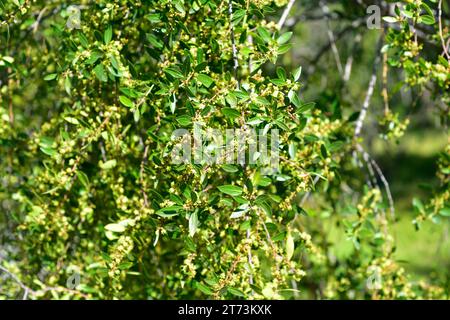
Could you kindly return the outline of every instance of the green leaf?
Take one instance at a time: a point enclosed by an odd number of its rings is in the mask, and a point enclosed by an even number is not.
[[[290,92],[289,90],[288,96],[291,103],[298,108],[301,104],[301,102],[296,92],[292,90]]]
[[[424,206],[421,200],[417,198],[413,198],[413,206],[417,211],[422,213],[423,211],[424,213]]]
[[[64,84],[65,90],[69,96],[70,94],[71,96],[71,88],[72,86],[71,81],[69,76],[66,76],[65,81],[64,79]]]
[[[289,232],[286,239],[286,250],[287,260],[289,260],[292,258],[295,248],[294,240],[291,234]]]
[[[198,225],[198,218],[197,211],[196,211],[190,215],[189,220],[189,234],[192,238],[194,236],[197,231]]]
[[[94,68],[94,72],[97,78],[102,82],[107,82],[108,78],[103,65],[102,64],[99,64]]]
[[[446,207],[442,209],[441,209],[439,213],[441,213],[439,214],[446,217],[450,217],[450,207]]]
[[[196,282],[195,284],[196,288],[200,290],[202,292],[208,295],[212,295],[213,293],[213,292],[209,287],[205,285],[200,283],[201,282]]]
[[[310,110],[310,109],[314,108],[316,103],[314,102],[309,102],[304,104],[303,104],[297,108],[295,112],[298,113],[303,113]]]
[[[117,165],[117,161],[114,159],[112,160],[107,161],[99,166],[101,167],[101,168],[105,170],[108,170],[113,168]]]
[[[129,269],[133,266],[133,262],[124,262],[120,264],[119,263],[118,268],[121,270],[125,270]]]
[[[245,297],[245,294],[241,291],[235,288],[229,287],[227,287],[227,290],[230,294],[241,297]]]
[[[389,16],[385,16],[384,18],[383,16],[383,20],[389,23],[396,23],[398,21],[397,18]]]
[[[155,35],[151,34],[148,34],[146,35],[148,42],[156,48],[158,49],[162,49],[164,47],[164,43],[158,39]]]
[[[89,186],[89,180],[87,175],[82,171],[77,171],[77,176],[79,180],[85,188],[88,188]]]
[[[234,119],[240,116],[241,115],[239,111],[235,109],[226,107],[225,107],[221,109],[221,111],[224,115],[226,117],[232,119]]]
[[[42,147],[41,145],[40,149],[43,153],[52,157],[56,155],[56,150],[53,149],[48,147]]]
[[[240,9],[233,12],[232,21],[233,25],[235,25],[239,23],[244,17],[246,14],[246,10],[242,9]]]
[[[45,82],[46,81],[50,81],[53,80],[57,78],[57,74],[55,73],[51,73],[53,74],[49,74],[44,77]]]
[[[88,48],[89,47],[89,43],[86,37],[83,33],[79,32],[78,35],[78,37],[82,46],[85,48]]]
[[[122,95],[118,97],[120,98],[119,99],[122,104],[127,107],[131,108],[135,106],[134,102],[132,101],[127,97],[123,95]]]
[[[179,211],[184,207],[180,206],[172,206],[168,207],[162,208],[156,212],[156,214],[162,217],[166,218],[175,216],[179,214]]]
[[[294,81],[298,81],[300,78],[302,71],[302,67],[298,67],[300,68],[295,69],[293,73]]]
[[[287,42],[292,36],[293,32],[286,32],[277,39],[277,43],[280,45],[281,45]]]
[[[422,2],[420,6],[426,11],[428,15],[433,16],[434,16],[433,11],[431,9],[426,3]]]
[[[14,58],[9,56],[4,56],[3,55],[2,60],[10,64],[12,64],[14,62]]]
[[[177,79],[178,78],[184,78],[183,74],[178,70],[174,68],[167,68],[163,71],[167,74]]]
[[[230,218],[234,219],[242,217],[244,214],[250,210],[250,208],[248,204],[244,204],[240,206],[237,211],[233,212],[230,217]]]
[[[95,63],[102,55],[103,54],[97,51],[92,51],[90,57],[84,62],[88,65],[91,65]]]
[[[430,15],[422,15],[424,16],[420,16],[418,20],[420,24],[420,22],[421,22],[427,25],[431,25],[435,24],[436,21],[435,20],[434,16]]]
[[[278,49],[278,54],[280,55],[285,53],[289,51],[292,46],[292,44],[288,43],[286,44],[281,45]]]
[[[205,87],[209,88],[214,82],[214,80],[209,76],[205,74],[200,74],[197,76],[197,80],[201,82]]]
[[[111,41],[112,37],[112,27],[111,25],[105,30],[104,35],[104,43],[107,44]]]
[[[231,185],[224,185],[218,187],[219,191],[220,191],[231,196],[238,196],[242,194],[243,190],[242,188],[237,186]]]
[[[224,164],[223,166],[222,164],[222,169],[227,172],[232,173],[238,172],[240,170],[234,165],[228,164]]]
[[[188,115],[183,115],[178,117],[177,116],[176,121],[182,126],[187,126],[191,124],[192,122],[191,117]]]
[[[80,124],[79,123],[79,122],[76,118],[70,117],[64,117],[64,121],[65,120],[70,123],[76,125]]]
[[[120,233],[125,231],[126,229],[123,225],[115,223],[113,223],[105,226],[105,229],[112,232]]]
[[[285,239],[287,234],[287,233],[288,232],[285,231],[281,232],[272,238],[272,241],[275,242],[281,241]]]
[[[271,41],[271,36],[269,32],[263,27],[258,27],[257,30],[258,33],[261,37],[266,43]]]

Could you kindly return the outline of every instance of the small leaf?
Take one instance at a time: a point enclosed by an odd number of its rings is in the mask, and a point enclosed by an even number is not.
[[[227,290],[230,294],[241,297],[245,297],[245,294],[241,291],[235,288],[229,287],[227,287]]]
[[[107,75],[105,71],[104,66],[102,64],[98,64],[94,69],[94,72],[97,78],[102,82],[107,82]]]
[[[184,116],[180,116],[176,118],[176,120],[179,124],[183,126],[187,126],[191,124],[192,122],[191,117],[188,115],[182,115]]]
[[[65,79],[64,84],[65,90],[69,96],[70,94],[71,96],[71,88],[72,86],[71,81],[69,76],[68,75]]]
[[[302,67],[297,68],[296,71],[295,69],[293,73],[294,79],[294,81],[298,81],[300,78],[302,71]]]
[[[412,203],[414,208],[419,212],[424,212],[424,206],[421,200],[417,198],[413,198],[413,203]]]
[[[120,264],[119,263],[118,268],[121,270],[125,270],[129,269],[133,266],[133,262],[124,262]]]
[[[286,32],[277,39],[277,43],[280,45],[281,45],[287,42],[292,36],[293,32]]]
[[[196,285],[195,283],[197,289],[198,289],[202,292],[208,295],[212,295],[213,293],[213,292],[210,288],[205,285],[198,282],[196,282]]]
[[[53,149],[48,147],[40,147],[40,150],[47,155],[51,156],[55,156],[56,154],[56,150]]]
[[[229,164],[224,164],[223,166],[222,164],[222,169],[227,172],[232,173],[238,172],[239,170],[236,166]]]
[[[107,44],[111,41],[112,37],[112,26],[110,26],[105,30],[104,35],[104,43]]]
[[[70,117],[64,117],[64,121],[65,120],[70,123],[76,125],[80,124],[79,123],[79,122],[76,118]]]
[[[163,71],[167,74],[168,74],[174,78],[182,78],[184,77],[182,73],[178,70],[174,68],[168,68]]]
[[[418,21],[423,23],[427,25],[431,25],[435,24],[436,21],[435,20],[434,16],[430,15],[424,15],[419,17]]]
[[[221,111],[224,115],[226,117],[232,119],[234,119],[240,116],[241,115],[239,111],[235,109],[226,107],[225,107],[221,109]]]
[[[214,82],[214,80],[209,76],[205,74],[200,74],[197,76],[197,80],[201,82],[205,87],[209,88]]]
[[[105,226],[105,228],[106,230],[118,233],[124,232],[126,228],[123,225],[115,223],[113,223]]]
[[[389,23],[395,23],[397,22],[397,18],[389,16],[385,16],[384,18],[383,16],[383,20]]]
[[[122,96],[119,97],[120,102],[125,106],[130,108],[134,107],[134,102],[132,101],[127,97],[122,95]]]
[[[194,236],[197,231],[198,223],[198,218],[197,211],[193,212],[195,213],[192,213],[189,219],[189,234],[192,238]]]
[[[88,177],[85,173],[81,171],[77,171],[77,176],[79,180],[82,184],[84,187],[88,188],[89,186],[89,181]]]
[[[292,258],[295,248],[294,240],[291,234],[289,232],[286,239],[286,251],[287,259],[289,260]]]
[[[4,56],[3,55],[2,60],[9,63],[10,64],[12,64],[14,62],[14,58],[9,56]]]
[[[112,160],[106,161],[105,163],[101,164],[101,166],[100,167],[105,170],[108,170],[113,168],[117,165],[117,161],[114,159]]]
[[[271,38],[271,36],[269,32],[263,27],[258,27],[257,30],[258,33],[265,42],[270,42]]]
[[[442,209],[441,209],[439,213],[441,213],[439,214],[446,217],[450,217],[450,207],[446,207]]]
[[[169,206],[171,207],[166,207],[161,209],[156,212],[156,214],[162,217],[166,218],[175,216],[179,214],[178,211],[182,209],[182,206]]]
[[[57,75],[56,73],[51,73],[53,74],[49,74],[44,77],[45,82],[46,81],[50,81],[56,79]]]
[[[230,218],[234,219],[242,217],[244,214],[250,210],[250,208],[248,204],[244,204],[240,206],[237,211],[233,212],[230,217]]]
[[[226,185],[222,186],[219,186],[218,189],[223,193],[227,194],[231,196],[238,196],[242,194],[243,190],[242,188],[237,186],[231,185]]]

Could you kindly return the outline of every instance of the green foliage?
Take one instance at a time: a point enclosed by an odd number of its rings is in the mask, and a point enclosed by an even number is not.
[[[305,100],[299,92],[302,82],[302,67],[287,71],[279,65],[282,56],[291,50],[293,32],[280,30],[274,20],[287,1],[162,0],[158,1],[82,1],[80,29],[66,27],[69,8],[64,1],[0,1],[0,170],[2,177],[0,200],[4,202],[5,243],[14,247],[0,263],[30,289],[30,298],[110,298],[135,299],[216,298],[289,299],[304,290],[324,298],[401,298],[447,297],[443,286],[413,284],[393,256],[395,248],[382,189],[353,181],[358,170],[352,155],[362,140],[354,137],[355,114],[338,112]],[[271,130],[279,130],[279,170],[266,174],[267,164],[260,159],[245,164],[173,163],[170,154],[176,146],[171,134],[180,127],[192,132],[198,122],[206,135],[209,129],[255,128],[271,141]],[[402,15],[385,19],[401,26],[388,30],[382,51],[388,55],[389,66],[405,70],[405,86],[432,85],[431,91],[438,102],[446,105],[441,118],[448,117],[450,75],[448,59],[439,55],[429,58],[415,39],[409,24],[436,25],[431,9],[423,1],[409,1]],[[329,258],[325,236],[304,221],[317,215],[303,204],[310,194],[319,197],[336,212],[344,212],[347,218],[340,223],[356,250],[353,256],[341,264]],[[416,200],[417,220],[438,216],[449,219],[449,147],[441,156],[438,174],[442,182],[429,205]],[[392,128],[385,136],[398,138],[407,129],[394,114],[387,112],[380,125]],[[359,191],[359,203],[350,203],[340,195],[342,188],[349,185]],[[19,288],[12,279],[0,287],[0,297],[11,298]],[[67,289],[67,279],[74,273],[80,274],[80,285]],[[373,275],[382,279],[381,287],[366,286]],[[439,27],[428,38],[436,42]],[[328,219],[324,211],[317,217]]]

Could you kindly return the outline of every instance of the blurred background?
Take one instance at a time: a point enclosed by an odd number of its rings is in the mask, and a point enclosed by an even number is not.
[[[428,91],[409,87],[402,84],[403,75],[400,69],[389,69],[387,76],[387,83],[390,111],[398,114],[400,121],[410,121],[405,133],[400,139],[386,139],[383,135],[385,130],[378,124],[384,113],[384,101],[382,95],[383,84],[381,80],[382,69],[377,69],[378,78],[362,133],[366,149],[378,163],[389,183],[395,205],[396,215],[393,223],[390,227],[397,244],[396,259],[411,274],[412,280],[438,280],[450,283],[450,250],[449,219],[442,219],[436,223],[429,221],[422,224],[420,229],[416,230],[413,221],[416,215],[412,204],[413,198],[426,199],[431,195],[430,189],[438,183],[436,175],[438,155],[444,150],[449,141],[447,125],[440,115],[441,102],[434,99]],[[320,108],[329,109],[333,113],[337,110],[348,117],[356,110],[361,110],[367,90],[380,39],[384,39],[384,31],[380,29],[369,29],[367,25],[368,14],[365,9],[372,4],[380,6],[382,15],[388,13],[385,1],[295,1],[290,15],[286,22],[285,28],[293,32],[291,40],[293,47],[278,63],[292,70],[303,65],[301,97],[304,101],[316,101]],[[341,228],[337,228],[340,217],[330,213],[331,220],[325,227],[334,252],[339,259],[350,256],[354,246],[347,238]],[[314,209],[320,207],[318,199],[310,198],[308,202],[309,214],[314,216]],[[424,54],[436,55],[437,49],[424,42]],[[444,1],[443,15],[448,18],[450,3]],[[321,215],[326,214],[323,207],[319,209]]]

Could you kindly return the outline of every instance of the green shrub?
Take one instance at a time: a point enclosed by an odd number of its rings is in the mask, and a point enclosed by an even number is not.
[[[3,175],[0,196],[4,210],[3,224],[6,259],[0,260],[5,273],[19,276],[1,280],[0,298],[16,297],[24,288],[29,298],[119,298],[123,299],[230,298],[279,299],[297,297],[305,290],[322,298],[401,298],[446,297],[444,287],[412,283],[394,258],[395,244],[389,232],[389,214],[384,187],[364,182],[356,162],[365,161],[379,179],[383,179],[377,165],[362,148],[360,135],[354,128],[364,123],[363,113],[340,113],[301,98],[298,93],[302,84],[301,67],[289,71],[274,65],[291,47],[291,32],[281,31],[275,19],[288,1],[240,0],[80,1],[81,7],[70,7],[63,1],[0,1],[1,30],[0,37],[0,169]],[[424,58],[405,17],[387,33],[385,51],[390,65],[406,71],[406,84],[412,86],[432,83],[435,97],[447,105],[442,118],[448,117],[449,63],[444,56]],[[203,159],[174,163],[173,155],[180,141],[172,138],[176,129],[205,136],[203,148],[212,147],[212,155],[220,154],[225,142],[216,143],[217,133],[225,134],[227,129],[255,129],[279,158],[268,164],[258,151],[239,163]],[[311,193],[347,217],[340,224],[357,250],[342,264],[330,258],[326,235],[304,222],[304,215],[328,220],[327,210],[307,210],[303,205]],[[428,206],[417,200],[418,221],[438,215],[448,216],[448,148],[440,163],[441,185]],[[399,118],[386,111],[384,123],[396,139],[405,129]],[[343,199],[342,186],[354,187],[361,195],[357,205]],[[230,149],[247,155],[254,137],[247,135]],[[410,11],[415,23],[431,23],[430,18],[419,18],[420,7],[411,5]],[[198,145],[191,139],[192,153],[198,152]],[[438,29],[428,37],[435,42]]]

